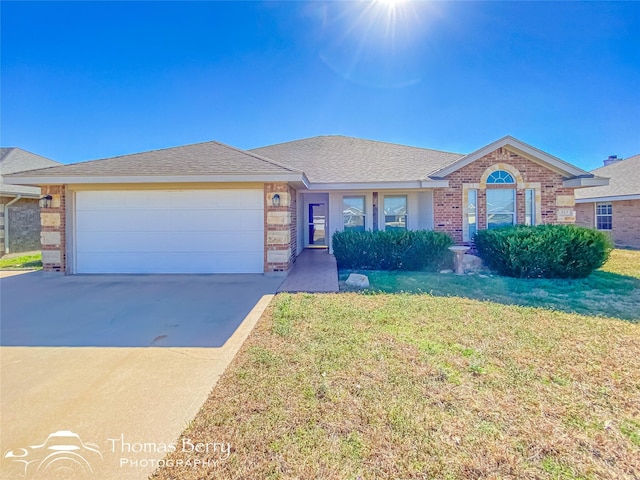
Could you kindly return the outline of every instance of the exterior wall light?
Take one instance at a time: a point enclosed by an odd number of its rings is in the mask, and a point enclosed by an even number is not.
[[[52,197],[51,195],[48,195],[41,197],[39,201],[39,206],[42,208],[50,208],[51,206],[52,201]]]
[[[273,207],[279,207],[280,205],[280,196],[279,194],[275,194],[272,198],[272,203]]]

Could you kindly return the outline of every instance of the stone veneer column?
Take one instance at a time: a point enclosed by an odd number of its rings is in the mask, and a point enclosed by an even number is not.
[[[65,227],[66,223],[65,208],[65,186],[41,186],[41,196],[52,195],[51,208],[41,208],[41,238],[43,270],[46,272],[66,272],[65,237]]]
[[[265,273],[286,272],[295,261],[296,228],[295,190],[284,183],[270,183],[264,185],[265,203],[265,250],[264,269]],[[273,207],[273,198],[276,194],[280,196],[280,203],[278,207]]]

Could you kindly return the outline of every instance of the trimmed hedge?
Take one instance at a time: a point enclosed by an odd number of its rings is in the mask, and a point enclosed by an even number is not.
[[[609,237],[604,233],[592,229],[570,225],[550,225],[528,226],[519,225],[514,227],[508,227],[478,231],[474,238],[478,253],[488,267],[502,275],[523,278],[585,278],[605,263],[613,246]]]
[[[333,252],[338,264],[339,268],[350,269],[381,270],[423,270],[427,269],[436,270],[451,259],[451,254],[447,249],[454,243],[451,237],[445,233],[422,230],[418,231],[404,230],[399,231],[346,231],[334,233],[332,240]]]

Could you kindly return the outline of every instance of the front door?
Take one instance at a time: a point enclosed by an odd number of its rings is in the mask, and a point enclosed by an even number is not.
[[[308,206],[309,209],[308,214],[308,241],[310,247],[324,247],[327,245],[326,238],[326,205],[323,203],[310,203]]]

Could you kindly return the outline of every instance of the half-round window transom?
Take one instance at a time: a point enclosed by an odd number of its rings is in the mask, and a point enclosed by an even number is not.
[[[486,183],[489,184],[514,184],[515,182],[513,177],[509,172],[502,170],[498,170],[491,173],[488,177]]]

